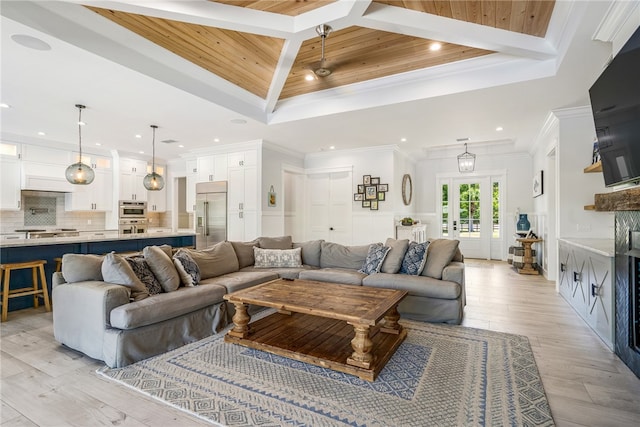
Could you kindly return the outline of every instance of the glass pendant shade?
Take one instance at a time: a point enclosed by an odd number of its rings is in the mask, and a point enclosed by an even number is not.
[[[465,173],[468,172],[473,172],[475,168],[475,161],[476,155],[468,152],[467,149],[467,145],[465,142],[465,152],[457,156],[459,172]]]
[[[144,187],[149,191],[159,191],[163,189],[165,184],[162,176],[155,172],[155,131],[158,126],[156,125],[149,126],[153,129],[153,139],[152,143],[153,148],[152,159],[152,168],[151,172],[144,177],[143,182]]]
[[[88,185],[92,183],[95,177],[95,173],[89,165],[82,163],[82,148],[81,141],[82,111],[86,106],[79,104],[74,105],[79,109],[78,129],[79,135],[79,158],[78,162],[74,163],[67,167],[65,172],[65,176],[68,182],[75,185]]]

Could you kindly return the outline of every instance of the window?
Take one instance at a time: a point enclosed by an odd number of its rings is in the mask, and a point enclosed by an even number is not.
[[[492,238],[500,238],[500,187],[499,182],[493,182],[492,187]]]
[[[449,216],[448,207],[449,203],[448,192],[448,185],[443,183],[442,188],[442,216],[441,220],[442,228],[442,237],[449,237]]]
[[[460,237],[475,238],[479,238],[481,229],[480,224],[480,187],[479,183],[465,183],[459,185],[459,213],[460,223],[459,225]]]

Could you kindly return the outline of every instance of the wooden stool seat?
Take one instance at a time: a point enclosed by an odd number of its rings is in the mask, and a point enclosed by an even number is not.
[[[49,299],[47,284],[45,276],[44,267],[46,260],[35,260],[27,262],[1,264],[0,269],[3,272],[1,276],[2,285],[0,294],[2,298],[2,303],[1,322],[6,321],[8,316],[8,300],[11,298],[33,295],[34,303],[34,308],[39,306],[38,296],[43,298],[46,310],[51,312],[51,307]],[[13,270],[25,269],[32,268],[32,283],[30,287],[23,287],[14,289],[10,289],[10,275]],[[38,285],[38,276],[40,280],[40,288]]]

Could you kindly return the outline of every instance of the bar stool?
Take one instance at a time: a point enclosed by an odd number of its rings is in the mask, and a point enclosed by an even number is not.
[[[22,296],[33,295],[34,303],[34,308],[39,306],[38,296],[42,296],[47,311],[51,311],[51,307],[48,292],[44,269],[44,265],[46,264],[46,260],[36,260],[27,262],[1,264],[0,269],[2,272],[2,292],[0,292],[2,299],[2,304],[1,321],[6,322],[8,315],[8,299]],[[14,289],[10,289],[10,273],[14,270],[25,269],[32,268],[32,282],[31,287],[25,287]],[[40,290],[38,287],[38,271],[40,279]]]
[[[62,258],[60,257],[55,257],[54,260],[56,263],[55,272],[61,272]]]

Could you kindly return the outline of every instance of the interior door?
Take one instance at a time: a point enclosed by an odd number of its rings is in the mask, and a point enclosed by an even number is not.
[[[307,176],[308,211],[306,240],[324,239],[332,242],[350,245],[352,241],[352,176],[351,172],[333,172],[327,173],[311,174]]]
[[[452,237],[460,241],[460,249],[465,256],[470,258],[491,259],[491,255],[492,211],[490,179],[486,177],[469,177],[467,178],[453,178],[449,193],[449,214],[450,228]]]

